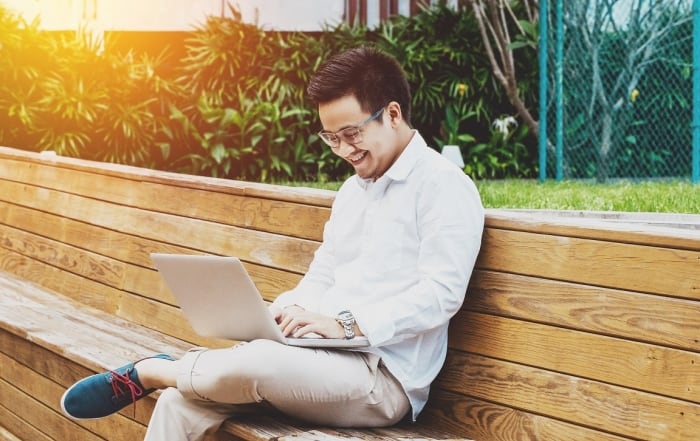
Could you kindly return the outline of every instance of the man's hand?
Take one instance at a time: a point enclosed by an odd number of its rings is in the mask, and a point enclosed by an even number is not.
[[[337,322],[335,318],[308,311],[297,305],[292,305],[282,309],[274,305],[270,305],[270,311],[279,325],[283,335],[297,338],[302,337],[310,333],[314,333],[326,338],[344,338],[345,335],[342,326]]]

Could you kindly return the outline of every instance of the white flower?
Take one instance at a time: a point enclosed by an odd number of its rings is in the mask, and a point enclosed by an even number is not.
[[[493,128],[503,134],[503,136],[508,136],[511,129],[517,127],[518,123],[514,116],[503,116],[502,117],[495,119],[492,124]]]

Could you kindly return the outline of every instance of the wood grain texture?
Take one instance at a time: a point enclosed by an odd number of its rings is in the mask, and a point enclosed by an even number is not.
[[[618,441],[629,440],[629,438],[606,433],[599,430],[565,422],[536,412],[532,413],[509,406],[482,400],[468,394],[464,395],[447,389],[443,389],[440,382],[432,389],[430,399],[431,405],[419,418],[418,425],[424,425],[428,427],[439,427],[451,433],[480,440],[501,441],[534,441],[547,440],[570,441]]]
[[[0,403],[12,403],[12,412],[20,418],[25,428],[20,430],[28,432],[30,426],[41,432],[50,439],[79,439],[89,441],[102,441],[103,439],[88,431],[82,430],[75,424],[69,421],[36,400],[35,396],[24,394],[16,385],[23,388],[31,386],[30,381],[34,376],[29,376],[25,382],[20,379],[18,384],[0,380]],[[1,356],[2,362],[6,363],[6,358]],[[3,376],[6,368],[3,364]]]
[[[34,167],[49,165],[58,169],[92,172],[102,175],[130,178],[137,181],[143,181],[163,183],[174,187],[201,188],[210,191],[219,191],[232,194],[276,200],[287,200],[306,205],[330,208],[334,195],[332,191],[308,188],[296,187],[287,188],[269,184],[213,178],[147,169],[119,164],[106,163],[52,155],[48,155],[0,146],[0,162],[19,161],[30,164]]]
[[[150,252],[190,254],[203,254],[185,247],[159,242],[146,238],[95,226],[64,218],[0,203],[0,213],[4,213],[6,218],[11,217],[14,221],[7,221],[5,225],[0,224],[0,246],[23,255],[110,286],[170,304],[174,301],[159,277],[154,271],[143,271],[143,267],[153,269]],[[252,263],[246,263],[247,268],[262,294],[268,299],[274,299],[278,294],[294,286],[302,276],[296,272],[282,270]],[[18,211],[17,216],[7,216]]]
[[[507,440],[618,441],[670,439],[684,441],[695,440],[700,413],[700,232],[655,225],[543,215],[488,209],[483,245],[464,306],[451,323],[447,360],[419,422],[384,429],[358,430],[306,426],[276,415],[236,417],[224,423],[218,440]],[[318,246],[335,193],[192,176],[24,152],[0,148],[0,428],[20,439],[141,439],[155,401],[149,398],[109,420],[77,423],[63,418],[56,406],[63,389],[81,377],[157,352],[180,354],[192,346],[226,347],[236,342],[200,338],[190,328],[149,259],[152,252],[240,256],[267,301],[298,283]]]
[[[253,230],[186,217],[131,208],[66,193],[62,193],[37,187],[22,185],[0,181],[0,194],[11,195],[4,198],[6,202],[41,211],[47,211],[55,215],[97,226],[105,229],[122,232],[127,234],[203,252],[212,252],[213,248],[220,254],[235,255],[247,261],[302,273],[306,271],[312,254],[318,246],[318,242]],[[101,241],[93,245],[92,252],[108,254],[109,243]]]
[[[450,346],[464,351],[502,359],[504,353],[510,361],[568,374],[574,377],[587,378],[700,403],[700,353],[674,349],[627,340],[506,318],[467,312],[459,315],[452,324]]]
[[[540,322],[557,326],[693,351],[700,352],[700,315],[698,311],[698,302],[587,285],[499,272],[476,270],[465,303],[465,308],[477,312],[535,322]]]
[[[317,427],[301,424],[281,415],[250,415],[243,419],[234,417],[225,423],[222,430],[225,440],[227,435],[233,438],[276,441],[283,440],[364,440],[369,441],[392,440],[421,440],[466,441],[471,439],[444,430],[440,430],[438,426],[431,426],[419,424],[403,423],[388,428],[358,429]]]
[[[495,229],[485,229],[481,252],[477,264],[479,269],[508,272],[548,279],[574,282],[590,285],[635,291],[696,300],[700,300],[700,250],[694,251],[633,244],[617,243],[572,237]]]
[[[112,317],[117,319],[115,325],[107,326],[107,333],[118,334],[117,329],[131,325],[137,325],[154,330],[156,337],[156,341],[161,341],[163,335],[171,336],[198,346],[230,346],[231,342],[201,337],[194,332],[178,307],[161,303],[148,298],[121,291],[66,272],[57,271],[51,267],[43,267],[35,262],[29,262],[25,265],[30,268],[28,272],[37,271],[48,276],[44,283],[48,288],[59,292],[68,292],[70,300],[87,306],[85,317],[78,315],[84,323],[89,323],[94,315],[100,315],[105,319]],[[72,311],[68,307],[64,317],[70,319]],[[61,291],[67,287],[72,289],[69,291]],[[100,311],[89,311],[90,307]],[[55,331],[61,333],[59,326]],[[138,339],[143,336],[133,336]],[[88,340],[82,344],[89,344]]]
[[[5,348],[13,347],[12,351],[8,355],[22,365],[63,388],[63,390],[84,377],[124,364],[133,360],[124,360],[115,358],[110,354],[105,353],[105,356],[98,360],[93,360],[94,367],[90,368],[86,367],[87,363],[59,356],[54,352],[41,346],[41,342],[33,342],[4,331],[0,331],[0,347]],[[139,401],[134,415],[134,408],[123,409],[118,418],[125,417],[145,426],[149,420],[155,404],[155,399],[160,393],[156,393]],[[51,407],[57,403],[49,403]]]
[[[329,208],[265,197],[254,197],[248,194],[233,194],[223,191],[220,185],[203,188],[189,188],[179,179],[181,185],[175,186],[156,181],[148,181],[146,176],[141,177],[130,174],[118,176],[106,174],[103,169],[94,172],[54,167],[36,163],[28,165],[25,161],[0,160],[0,175],[9,181],[30,183],[37,186],[62,192],[79,194],[93,199],[151,211],[174,214],[247,228],[271,232],[289,236],[320,240],[323,227],[330,213]]]
[[[0,440],[5,441],[20,441],[24,440],[43,441],[51,441],[51,439],[41,431],[27,423],[22,417],[14,413],[4,406],[0,405],[0,420],[3,427],[0,427]],[[0,383],[0,387],[2,387],[3,383]]]
[[[129,441],[143,439],[145,432],[145,426],[121,415],[98,420],[82,420],[78,422],[66,419],[62,414],[60,408],[60,399],[65,389],[51,382],[40,374],[25,368],[21,364],[9,357],[0,353],[0,361],[3,367],[3,378],[10,386],[4,385],[0,389],[2,394],[11,394],[13,397],[2,397],[2,403],[6,398],[11,399],[17,412],[25,421],[46,434],[53,439],[108,439],[112,441]]]
[[[700,427],[700,408],[698,404],[595,381],[508,361],[475,355],[462,354],[452,351],[435,387],[463,394],[516,409],[520,409],[584,427],[592,428],[632,439],[655,440],[665,439],[694,440],[696,433],[696,427]],[[494,426],[488,428],[496,433],[502,429]]]
[[[594,217],[554,216],[546,210],[518,210],[492,209],[487,211],[486,227],[491,228],[568,237],[584,238],[614,243],[624,243],[654,246],[665,248],[700,251],[700,230],[675,228],[662,223],[657,225],[650,223],[641,222],[639,218],[647,215],[640,212],[636,222],[613,221]],[[700,214],[686,216],[684,222],[693,222],[700,225]],[[648,216],[655,216],[654,212]]]

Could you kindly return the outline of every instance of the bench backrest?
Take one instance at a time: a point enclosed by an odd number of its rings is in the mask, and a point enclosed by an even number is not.
[[[695,439],[700,425],[700,232],[696,230],[573,218],[539,217],[535,214],[489,210],[482,249],[463,310],[452,320],[448,361],[434,387],[424,419],[476,439],[560,440]],[[230,342],[201,339],[189,328],[150,261],[149,252],[205,253],[240,256],[267,300],[298,282],[319,243],[334,192],[196,177],[0,148],[0,268],[88,305],[195,344],[226,345]]]

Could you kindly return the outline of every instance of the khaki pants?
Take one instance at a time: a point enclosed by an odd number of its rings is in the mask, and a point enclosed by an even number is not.
[[[146,441],[197,441],[218,428],[226,418],[270,405],[281,412],[309,423],[342,427],[378,427],[391,425],[401,420],[410,410],[410,405],[398,381],[390,374],[377,355],[360,352],[292,347],[267,340],[258,340],[228,349],[198,349],[188,352],[182,359],[184,367],[178,377],[177,388],[166,389],[158,400],[146,436]]]

